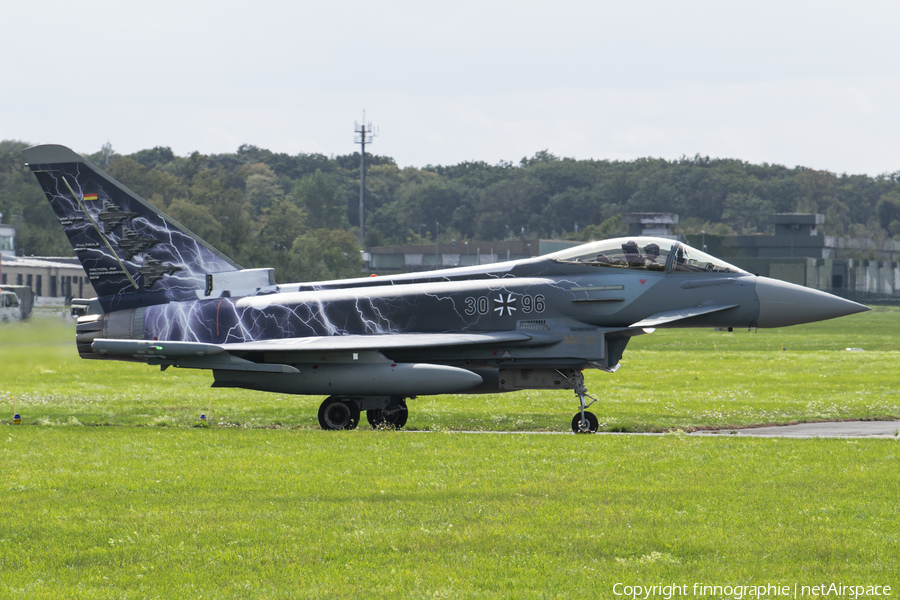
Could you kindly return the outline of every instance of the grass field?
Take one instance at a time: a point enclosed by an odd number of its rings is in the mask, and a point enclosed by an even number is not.
[[[897,471],[900,446],[893,440],[854,441],[663,437],[552,436],[255,430],[53,427],[9,428],[0,454],[5,469],[0,517],[0,598],[289,598],[382,597],[611,598],[613,584],[702,583],[721,584],[836,582],[900,586],[900,537]]]
[[[411,401],[410,427],[433,433],[377,431],[322,432],[314,424],[319,399],[208,389],[209,374],[76,358],[72,326],[35,318],[31,323],[0,328],[0,400],[7,405],[0,434],[0,598],[472,598],[617,598],[614,585],[758,585],[889,585],[900,593],[900,447],[895,439],[857,440],[698,438],[678,433],[654,437],[464,434],[455,430],[567,430],[576,404],[569,393],[430,397]],[[879,310],[822,324],[761,332],[661,331],[633,340],[618,374],[591,373],[588,384],[601,400],[596,411],[607,428],[653,430],[844,418],[900,417],[900,377],[897,373],[900,311]],[[212,402],[213,428],[190,428]],[[23,414],[23,426],[10,426],[13,409]]]

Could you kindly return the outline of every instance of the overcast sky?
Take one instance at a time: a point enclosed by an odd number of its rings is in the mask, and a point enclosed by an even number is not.
[[[341,154],[355,152],[353,125],[365,115],[380,129],[371,151],[394,157],[401,166],[520,159],[543,149],[565,157],[626,160],[648,156],[671,159],[698,154],[870,175],[900,170],[900,35],[900,2],[693,1],[449,2],[157,1],[147,2],[45,0],[39,3],[5,2],[0,14],[0,139],[63,144],[85,153],[97,152],[107,140],[122,154],[156,146],[170,146],[177,154],[234,152],[244,142],[279,152]]]

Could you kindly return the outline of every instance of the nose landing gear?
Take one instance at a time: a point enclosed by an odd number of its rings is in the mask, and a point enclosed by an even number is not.
[[[572,418],[572,429],[574,433],[578,434],[597,433],[599,426],[599,422],[597,418],[593,413],[585,410],[598,400],[588,395],[584,381],[583,373],[580,371],[576,371],[573,377],[566,377],[573,385],[575,393],[579,400],[580,404],[580,411]],[[590,402],[586,402],[585,398],[589,398]],[[560,372],[560,375],[566,376]]]
[[[591,412],[584,410],[584,404],[582,410],[573,417],[572,424],[573,432],[577,434],[592,433],[596,433],[599,427],[599,422],[596,416]]]

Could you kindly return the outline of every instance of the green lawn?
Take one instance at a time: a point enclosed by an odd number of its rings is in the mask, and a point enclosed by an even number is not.
[[[374,597],[613,598],[613,584],[703,583],[716,585],[835,582],[900,586],[900,509],[897,502],[900,447],[895,440],[701,439],[678,434],[659,437],[436,434],[374,431],[332,432],[295,430],[86,427],[7,427],[0,450],[4,476],[0,521],[0,598],[295,598]]]
[[[77,358],[72,324],[38,318],[0,328],[0,456],[0,598],[28,598],[616,598],[613,585],[794,585],[888,585],[900,592],[900,440],[848,440],[665,436],[508,435],[453,433],[470,429],[567,431],[576,404],[569,393],[526,392],[506,395],[426,397],[411,401],[410,428],[429,431],[319,431],[314,418],[320,398],[210,389],[208,373]],[[822,324],[756,333],[670,330],[634,339],[617,374],[589,373],[588,384],[602,401],[594,406],[606,428],[653,430],[843,418],[900,417],[897,368],[900,310],[879,310]],[[190,427],[212,403],[213,428]],[[23,414],[23,426],[10,425],[13,409]]]

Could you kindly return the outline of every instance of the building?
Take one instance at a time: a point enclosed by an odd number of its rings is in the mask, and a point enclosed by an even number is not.
[[[7,258],[15,256],[15,240],[16,228],[11,225],[5,225],[0,222],[0,257]],[[0,213],[0,221],[2,221],[2,213]]]
[[[476,242],[453,242],[449,244],[441,244],[371,247],[366,257],[370,271],[376,273],[387,273],[425,271],[438,269],[494,263],[533,257],[554,252],[580,244],[582,242],[555,240],[519,240]]]
[[[61,306],[70,304],[73,297],[88,298],[96,296],[85,272],[76,258],[56,257],[8,257],[4,256],[0,265],[0,286],[7,284],[25,286],[32,290],[35,306]]]
[[[825,291],[864,303],[900,302],[900,242],[893,240],[881,240],[820,235],[819,226],[824,224],[824,214],[787,213],[771,215],[768,222],[774,226],[774,235],[717,236],[706,234],[705,239],[708,252],[753,273]],[[688,235],[685,242],[700,248],[701,235]]]
[[[10,225],[0,225],[0,286],[23,286],[30,289],[36,306],[61,306],[70,304],[73,297],[90,298],[96,295],[78,259],[73,257],[20,257],[15,255],[15,227]]]
[[[622,216],[623,225],[627,226],[627,235],[632,236],[652,236],[678,240],[681,237],[671,232],[671,227],[679,223],[679,215],[672,213],[624,213]]]

